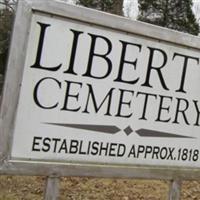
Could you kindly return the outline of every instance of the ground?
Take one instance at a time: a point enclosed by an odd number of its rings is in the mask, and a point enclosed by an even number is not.
[[[60,182],[60,200],[167,200],[169,181],[147,180],[120,179],[107,179],[85,178],[75,178],[70,177],[66,178],[62,178]],[[45,184],[45,177],[31,177],[9,176],[0,176],[0,200],[42,200],[44,192]],[[183,183],[181,195],[181,200],[200,200],[200,181],[189,181]]]

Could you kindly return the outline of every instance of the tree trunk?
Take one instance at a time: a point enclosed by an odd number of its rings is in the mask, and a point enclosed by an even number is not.
[[[111,12],[112,13],[118,15],[123,15],[123,0],[115,0],[113,4],[113,8]]]

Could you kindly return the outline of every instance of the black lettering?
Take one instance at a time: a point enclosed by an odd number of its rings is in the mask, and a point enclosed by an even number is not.
[[[51,24],[45,24],[38,22],[37,22],[40,26],[41,28],[39,40],[37,51],[37,53],[36,57],[35,62],[31,67],[31,68],[35,68],[45,70],[52,71],[56,71],[63,65],[61,64],[55,67],[46,67],[42,66],[40,62],[41,62],[41,57],[44,44],[44,39],[47,27],[51,26],[49,25]]]
[[[42,137],[36,137],[36,135],[33,139],[32,151],[40,151],[40,148],[38,146],[40,145],[39,141],[42,140]]]
[[[189,102],[185,99],[181,98],[177,98],[177,106],[176,111],[175,118],[173,122],[174,123],[179,124],[178,120],[179,114],[180,112],[182,115],[184,120],[187,125],[190,125],[187,119],[186,113],[185,113],[187,110],[189,106]],[[182,102],[183,102],[185,103],[185,107],[181,109],[180,107],[181,107]]]
[[[138,91],[137,96],[140,95],[144,95],[145,97],[143,109],[142,117],[138,119],[143,120],[147,120],[146,117],[147,104],[148,104],[149,97],[155,97],[153,98],[157,99],[157,95],[153,94],[143,93],[144,92],[139,92]]]
[[[200,108],[198,106],[198,101],[197,100],[193,100],[196,110],[197,114],[196,121],[194,125],[196,126],[200,126],[199,122],[200,116]]]
[[[144,159],[145,158],[147,158],[147,155],[151,153],[152,153],[152,147],[150,146],[146,146],[145,153]]]
[[[129,80],[124,80],[122,79],[123,71],[125,65],[123,64],[129,64],[133,66],[134,68],[135,69],[136,69],[137,61],[137,59],[134,60],[136,61],[129,61],[125,60],[126,50],[127,52],[127,47],[128,45],[137,46],[135,47],[139,48],[139,52],[141,52],[141,45],[127,42],[120,40],[120,41],[122,44],[122,50],[120,62],[119,69],[118,77],[113,81],[126,83],[130,84],[134,84],[138,82],[139,78],[134,79],[136,80],[127,81]]]
[[[51,140],[50,138],[44,138],[43,142],[43,146],[42,151],[47,152],[50,150],[50,144],[49,144]]]
[[[149,51],[150,49],[150,54],[148,64],[147,72],[146,76],[146,80],[145,80],[144,84],[141,85],[144,86],[152,88],[154,86],[151,86],[149,82],[150,82],[150,78],[152,70],[155,70],[157,73],[160,80],[162,86],[165,90],[169,90],[168,87],[167,87],[162,74],[161,69],[166,65],[167,61],[167,55],[163,50],[155,48],[148,47]],[[154,54],[156,51],[160,53],[161,53],[162,57],[163,57],[163,61],[162,65],[157,67],[155,66],[153,66],[153,62]]]
[[[110,146],[109,152],[109,156],[113,156],[112,157],[116,156],[115,150],[116,150],[117,143],[111,143]]]
[[[79,93],[73,94],[71,92],[71,86],[74,85],[74,86],[76,85],[80,87],[81,89],[82,87],[82,83],[78,82],[68,81],[65,80],[66,84],[67,82],[65,97],[63,108],[61,110],[76,112],[80,110],[81,107],[80,106],[75,108],[70,108],[69,105],[69,98],[74,99],[78,102],[79,97]],[[72,104],[74,107],[75,102],[74,104],[74,100]]]
[[[83,141],[81,139],[80,143],[79,152],[80,155],[85,155],[86,153],[87,152],[83,151]]]
[[[126,146],[123,144],[119,144],[117,154],[118,158],[119,157],[125,156],[124,155],[126,151]]]
[[[99,155],[101,156],[103,151],[105,151],[105,154],[102,154],[106,156],[108,155],[109,142],[108,144],[107,142],[105,147],[103,142],[100,143]]]
[[[76,140],[71,140],[70,144],[70,148],[69,153],[72,154],[76,154],[78,152],[78,148],[79,142]]]
[[[54,143],[53,147],[54,146],[53,152],[55,152],[53,153],[57,152],[57,143],[62,140],[59,138],[53,138],[52,140]]]
[[[78,75],[74,72],[74,65],[76,53],[77,47],[79,36],[79,35],[83,33],[84,32],[74,30],[72,29],[69,30],[73,32],[73,37],[74,35],[73,40],[72,49],[70,59],[69,66],[68,70],[64,71],[64,73],[69,73],[74,75]]]
[[[161,148],[160,155],[160,157],[163,161],[167,156],[168,152],[166,147],[162,147],[164,148]]]
[[[101,105],[97,105],[96,99],[94,93],[92,86],[93,85],[87,84],[88,86],[88,90],[89,88],[88,94],[86,106],[84,110],[83,109],[83,113],[89,113],[88,108],[89,102],[91,98],[92,103],[93,101],[94,108],[96,113],[98,113],[101,108],[106,100],[107,99],[108,99],[107,108],[107,109],[104,115],[111,116],[110,110],[111,106],[112,99],[112,95],[114,88],[111,88],[103,100],[100,104]]]
[[[169,149],[169,153],[167,159],[168,160],[173,160],[173,153],[175,149],[176,148],[170,148],[169,146],[168,151]]]
[[[131,149],[128,155],[129,158],[131,155],[135,158],[136,158],[136,154],[135,145],[132,145]]]
[[[196,60],[198,65],[199,63],[199,58],[195,57],[193,57],[177,53],[174,53],[173,59],[177,56],[183,57],[184,59],[183,65],[183,69],[181,77],[180,87],[177,91],[176,89],[176,92],[181,92],[186,93],[186,91],[184,89],[185,80],[188,63],[188,60],[191,59]]]
[[[139,145],[138,148],[137,154],[137,158],[139,158],[140,154],[143,153],[144,153],[145,149],[146,148],[142,145]]]
[[[119,89],[120,93],[120,97],[118,111],[116,115],[114,116],[118,117],[122,117],[127,118],[131,117],[133,113],[128,114],[126,115],[122,115],[122,106],[125,105],[127,105],[130,109],[132,97],[134,95],[134,91],[126,90]],[[124,96],[125,92],[130,93],[131,95],[131,100],[127,101],[124,101]]]
[[[89,32],[88,35],[90,35],[91,39],[91,45],[90,50],[88,63],[87,68],[87,70],[85,74],[82,75],[84,76],[98,79],[102,79],[105,78],[111,73],[112,69],[112,63],[108,56],[112,49],[112,45],[111,41],[107,38],[103,36],[91,34]],[[104,75],[98,76],[92,75],[92,66],[94,57],[98,57],[101,58],[106,61],[107,65],[107,70]],[[95,53],[95,47],[97,39],[101,39],[107,43],[108,49],[106,53],[102,54]]]
[[[98,154],[98,150],[99,142],[93,142],[92,144],[92,148],[91,155],[97,155]]]
[[[89,141],[87,151],[87,155],[89,155],[91,147],[91,141]]]
[[[161,114],[163,110],[167,111],[168,114],[169,112],[170,106],[165,107],[163,106],[165,98],[166,99],[171,100],[171,102],[173,98],[172,97],[159,95],[160,97],[160,103],[158,112],[158,116],[156,120],[154,121],[165,122],[169,122],[171,118],[165,119],[161,119]]]
[[[158,158],[159,160],[159,154],[160,148],[156,146],[152,148],[154,149],[153,150],[152,158],[153,160],[155,156],[157,160]]]
[[[63,152],[68,153],[67,146],[67,142],[65,138],[62,142],[62,143],[58,152],[59,153],[61,153],[61,151],[65,151]]]
[[[47,77],[42,79],[36,84],[36,85],[33,92],[33,97],[34,101],[38,107],[39,106],[40,108],[47,109],[52,109],[57,107],[58,106],[58,102],[53,105],[45,106],[39,101],[38,94],[39,87],[41,83],[47,80],[50,80],[56,83],[59,87],[60,89],[61,87],[61,83],[57,80],[55,78]]]

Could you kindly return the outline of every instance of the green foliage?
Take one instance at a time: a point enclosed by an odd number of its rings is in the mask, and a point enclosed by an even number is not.
[[[78,4],[83,5],[83,6],[92,8],[97,9],[102,11],[106,11],[110,9],[111,9],[112,5],[114,1],[112,0],[79,0],[78,3]]]
[[[115,14],[122,15],[123,4],[123,0],[78,0],[77,3],[77,4],[82,5],[86,7],[87,7],[103,11]]]
[[[11,33],[12,24],[13,18],[13,14],[12,10],[8,9],[1,9],[0,12],[0,74],[4,73],[7,59],[9,45]]]
[[[196,20],[192,10],[192,0],[184,0],[186,1],[178,0],[140,0],[138,1],[139,5],[139,9],[140,13],[138,19],[138,20],[146,22],[165,27],[192,34],[197,35],[198,35],[199,31],[199,26]]]

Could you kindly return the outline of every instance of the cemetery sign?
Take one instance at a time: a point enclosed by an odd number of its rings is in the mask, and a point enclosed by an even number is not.
[[[36,1],[26,0],[19,2],[18,10],[15,24],[1,111],[1,157],[5,158],[2,170],[5,168],[13,170],[13,166],[23,166],[27,171],[31,168],[37,175],[37,165],[46,167],[49,175],[55,166],[63,172],[53,170],[57,174],[69,175],[63,169],[69,167],[78,166],[79,175],[85,175],[84,168],[94,169],[88,175],[95,175],[95,169],[101,169],[100,175],[106,175],[119,176],[119,173],[125,176],[133,170],[152,170],[153,176],[157,178],[159,170],[163,172],[167,170],[166,177],[177,171],[189,173],[195,176],[200,172],[200,94],[199,90],[200,78],[200,39],[189,35],[94,11],[69,5],[65,3],[56,1]],[[71,173],[76,175],[76,169]],[[113,173],[109,172],[114,167]]]

